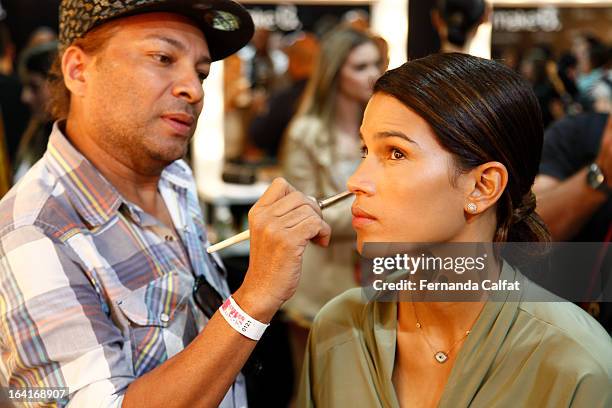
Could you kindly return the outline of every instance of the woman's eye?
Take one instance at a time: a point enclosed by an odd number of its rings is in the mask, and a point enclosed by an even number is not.
[[[395,148],[394,147],[391,151],[391,159],[394,160],[401,160],[405,158],[405,157],[404,153],[399,150]]]
[[[363,146],[360,148],[361,158],[366,158],[367,154],[368,154],[368,150],[366,146]]]

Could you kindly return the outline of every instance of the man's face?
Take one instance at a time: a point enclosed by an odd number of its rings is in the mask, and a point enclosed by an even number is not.
[[[208,75],[211,61],[208,46],[203,34],[190,20],[177,14],[165,13],[150,13],[121,19],[121,23],[116,33],[109,39],[105,48],[94,57],[93,64],[85,73],[87,84],[86,94],[82,99],[82,111],[92,132],[86,136],[130,168],[146,172],[155,171],[184,156],[195,129],[203,104],[203,93],[202,82]]]

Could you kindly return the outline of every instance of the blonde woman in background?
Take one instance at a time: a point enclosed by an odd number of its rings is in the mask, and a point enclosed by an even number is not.
[[[372,93],[373,85],[384,69],[381,61],[387,60],[382,55],[375,39],[365,31],[344,27],[331,32],[323,39],[318,64],[306,87],[298,110],[285,135],[280,159],[284,175],[290,183],[305,194],[318,198],[326,197],[345,190],[348,178],[357,167],[360,159],[359,149],[360,143],[359,128],[365,106]],[[356,256],[349,200],[326,210],[322,214],[333,230],[331,245],[323,250],[310,245],[305,250],[302,276],[296,294],[285,306],[285,311],[290,320],[292,346],[294,354],[295,369],[299,372],[309,328],[314,317],[324,304],[335,296],[356,285],[355,272]]]

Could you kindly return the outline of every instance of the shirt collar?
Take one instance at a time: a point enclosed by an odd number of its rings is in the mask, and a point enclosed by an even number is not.
[[[65,122],[55,122],[51,133],[45,156],[51,170],[62,182],[72,203],[79,214],[91,227],[101,226],[114,216],[122,204],[133,207],[134,205],[123,198],[113,185],[71,144],[62,131],[65,126]],[[160,182],[166,182],[172,187],[176,187],[181,190],[188,189],[191,182],[191,171],[183,161],[179,160],[166,167],[161,175]]]

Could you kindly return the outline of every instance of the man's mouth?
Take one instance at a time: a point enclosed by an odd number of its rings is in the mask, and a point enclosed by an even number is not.
[[[173,129],[179,134],[183,136],[189,135],[195,122],[195,118],[191,115],[184,113],[176,112],[178,113],[171,113],[165,114],[161,116],[164,121]]]

